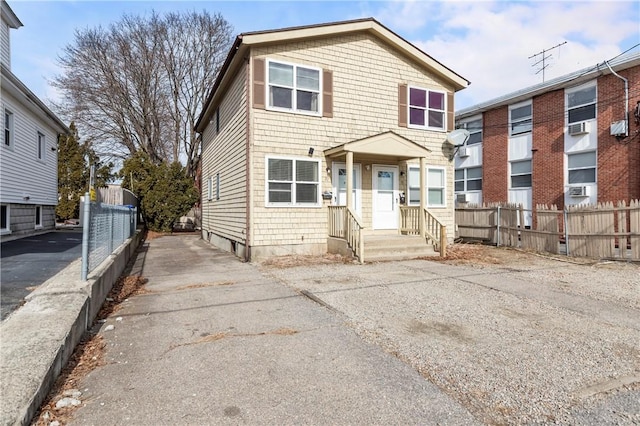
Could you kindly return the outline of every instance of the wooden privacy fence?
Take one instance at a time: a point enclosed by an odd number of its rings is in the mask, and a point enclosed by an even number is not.
[[[627,206],[624,201],[617,203],[600,203],[596,205],[570,206],[563,210],[558,210],[557,206],[538,205],[533,212],[533,227],[523,227],[525,210],[522,205],[506,204],[499,204],[476,206],[472,205],[456,209],[457,237],[468,240],[481,240],[489,243],[558,254],[562,253],[573,256],[630,260],[640,260],[640,200],[633,200]]]

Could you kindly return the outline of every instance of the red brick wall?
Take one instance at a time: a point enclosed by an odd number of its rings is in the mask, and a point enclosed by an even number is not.
[[[597,111],[598,121],[598,165],[597,174],[599,202],[616,202],[621,200],[640,199],[640,128],[636,122],[633,113],[636,103],[640,98],[640,66],[618,72],[618,74],[629,80],[629,137],[618,139],[610,134],[610,123],[624,119],[624,107],[625,103],[624,88],[624,82],[615,76],[610,74],[598,79],[598,107]]]
[[[487,111],[483,115],[483,202],[487,203],[508,201],[508,193],[507,189],[508,181],[508,107],[506,106]]]
[[[541,203],[548,205],[555,204],[561,210],[564,206],[564,88],[538,96],[533,99],[532,164],[532,208]]]

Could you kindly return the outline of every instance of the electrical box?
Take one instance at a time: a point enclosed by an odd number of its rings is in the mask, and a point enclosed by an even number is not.
[[[615,136],[626,136],[627,134],[627,122],[626,120],[623,120],[612,123],[610,127],[610,135]]]

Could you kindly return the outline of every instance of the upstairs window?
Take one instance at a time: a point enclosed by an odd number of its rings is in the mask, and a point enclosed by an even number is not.
[[[13,113],[5,109],[4,114],[4,145],[9,147],[13,146]]]
[[[511,162],[511,188],[528,188],[532,186],[532,167],[531,160],[527,160],[523,161],[517,161]]]
[[[267,194],[266,199],[267,205],[276,206],[304,206],[315,207],[320,206],[320,166],[319,161],[315,160],[290,159],[278,158],[267,158],[267,186],[266,190]]]
[[[519,106],[511,107],[509,109],[509,113],[510,135],[517,135],[531,132],[532,128],[532,106],[529,102],[529,104]]]
[[[597,157],[595,151],[586,152],[573,154],[568,154],[568,184],[592,183],[596,183],[596,173]]]
[[[413,87],[409,87],[409,126],[412,127],[441,130],[445,130],[445,114],[446,110],[445,99],[445,93]]]
[[[321,91],[320,82],[320,69],[289,64],[271,61],[268,61],[268,107],[273,109],[307,113],[316,115],[320,114],[319,100]]]
[[[566,98],[567,104],[567,110],[568,124],[576,123],[597,118],[596,117],[596,86],[593,86],[567,92]]]
[[[471,145],[481,143],[483,138],[482,127],[482,119],[475,120],[464,123],[464,128],[469,131],[470,135],[466,145]]]
[[[45,151],[45,136],[42,132],[37,132],[37,157],[40,161],[44,159]]]

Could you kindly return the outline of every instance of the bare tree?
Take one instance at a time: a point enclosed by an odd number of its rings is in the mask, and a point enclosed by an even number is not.
[[[58,106],[62,114],[77,123],[97,152],[124,159],[139,151],[145,152],[154,163],[180,161],[186,162],[188,173],[194,175],[200,147],[193,128],[221,66],[231,40],[231,26],[219,14],[211,15],[205,12],[171,13],[161,17],[154,12],[149,17],[127,16],[106,28],[76,30],[74,43],[65,47],[59,60],[64,72],[51,83],[62,92],[62,101]]]

